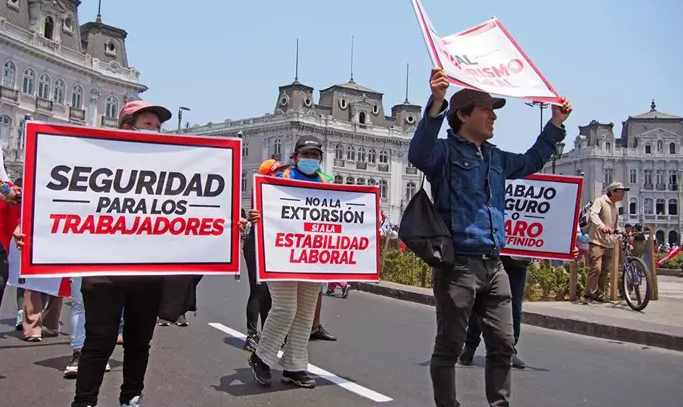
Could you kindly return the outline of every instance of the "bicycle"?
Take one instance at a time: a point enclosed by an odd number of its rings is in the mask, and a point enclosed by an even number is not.
[[[652,277],[649,269],[643,260],[633,255],[630,247],[628,234],[622,231],[615,231],[614,234],[618,234],[623,237],[623,241],[621,245],[621,249],[624,256],[622,280],[620,286],[621,294],[629,307],[636,311],[642,311],[648,304],[651,298],[652,292],[651,285]],[[646,286],[644,295],[641,295],[640,288],[644,280]],[[630,295],[635,292],[635,301]]]

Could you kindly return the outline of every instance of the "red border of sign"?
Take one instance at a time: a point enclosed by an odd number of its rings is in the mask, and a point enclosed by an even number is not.
[[[576,247],[576,238],[580,212],[581,208],[581,201],[583,181],[582,177],[569,176],[546,174],[533,174],[523,178],[528,180],[545,181],[573,184],[577,184],[577,196],[575,205],[576,207],[574,216],[572,237],[570,253],[543,252],[539,251],[533,251],[514,249],[505,249],[501,250],[501,254],[508,255],[525,257],[540,258],[563,260],[574,260],[572,253]]]
[[[465,31],[455,34],[457,36],[468,34],[484,28],[490,28],[491,24],[497,25],[530,66],[544,83],[550,92],[554,93],[556,98],[548,97],[522,96],[518,98],[534,101],[561,105],[562,101],[556,91],[515,40],[500,22],[498,19],[494,18]],[[419,14],[418,20],[424,35],[426,34],[428,41],[427,48],[431,55],[433,61],[439,68],[444,69],[437,51],[424,15],[425,15],[421,2],[418,0],[414,3]],[[450,83],[465,88],[482,91],[481,89],[469,84],[456,79],[450,76],[447,76]]]
[[[174,145],[183,145],[203,147],[229,148],[233,150],[232,181],[232,221],[234,226],[239,224],[241,201],[241,140],[177,135],[170,135],[84,127],[27,122],[25,129],[25,148],[21,227],[26,236],[24,246],[21,252],[21,276],[38,277],[98,275],[117,275],[111,273],[117,271],[122,275],[206,274],[234,274],[240,271],[240,232],[238,227],[232,227],[232,236],[231,261],[222,263],[187,263],[177,264],[163,263],[151,264],[147,263],[137,264],[126,263],[120,264],[70,264],[48,265],[32,264],[32,244],[35,186],[36,148],[38,134],[54,135],[93,139],[119,140]]]
[[[264,235],[263,221],[259,221],[255,224],[259,243],[256,248],[258,279],[262,281],[310,281],[329,282],[352,281],[379,281],[380,267],[380,241],[381,237],[378,223],[375,228],[377,233],[376,248],[376,274],[307,273],[269,272],[265,270],[265,254],[263,249]],[[351,185],[320,183],[286,179],[256,175],[254,185],[254,201],[255,209],[262,213],[263,206],[262,195],[262,188],[264,184],[301,187],[305,188],[366,193],[374,193],[376,201],[376,221],[379,222],[380,214],[380,200],[379,187]]]

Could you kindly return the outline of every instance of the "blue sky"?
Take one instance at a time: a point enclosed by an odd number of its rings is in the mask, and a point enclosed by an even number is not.
[[[291,83],[294,75],[296,37],[300,40],[300,81],[313,87],[317,90],[349,80],[351,35],[355,36],[354,75],[356,82],[384,93],[385,114],[390,114],[390,107],[405,100],[405,63],[410,63],[410,101],[423,106],[430,93],[428,82],[431,63],[409,0],[354,0],[336,1],[314,0],[204,0],[192,2],[177,0],[102,0],[103,22],[127,30],[128,62],[141,72],[141,78],[150,89],[142,98],[169,107],[175,114],[180,105],[192,108],[183,117],[193,124],[251,117],[274,111],[279,86]],[[683,116],[683,80],[681,76],[683,64],[683,3],[679,0],[624,1],[610,0],[576,0],[572,2],[550,2],[495,0],[472,2],[449,0],[421,0],[439,34],[446,35],[469,28],[494,16],[498,17],[560,94],[568,95],[576,109],[568,122],[568,146],[578,133],[578,125],[588,124],[592,120],[615,123],[615,133],[620,133],[622,119],[648,111],[653,97],[660,111]],[[514,99],[498,115],[494,141],[503,149],[522,152],[533,143],[539,128],[539,112]],[[97,12],[97,0],[83,0],[80,10],[80,22],[93,21]]]

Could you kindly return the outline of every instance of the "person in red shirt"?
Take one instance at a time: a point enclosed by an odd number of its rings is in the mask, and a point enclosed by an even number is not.
[[[0,198],[0,243],[3,245],[0,249],[0,305],[1,305],[5,288],[9,275],[8,254],[11,241],[14,230],[18,224],[21,211],[21,206]],[[23,290],[17,290],[17,302],[21,297],[21,303],[18,304],[18,309],[21,310],[23,303]],[[16,184],[6,182],[10,187],[14,188]],[[21,184],[20,178],[16,183]],[[18,319],[18,325],[20,326],[19,316]]]

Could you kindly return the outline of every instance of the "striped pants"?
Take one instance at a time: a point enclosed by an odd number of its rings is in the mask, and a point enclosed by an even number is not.
[[[287,341],[280,364],[287,371],[306,371],[308,363],[308,352],[307,347],[310,337],[317,301],[321,288],[321,283],[287,281],[267,282],[272,299],[272,307],[264,325],[256,352],[257,356],[271,368],[278,362],[277,355],[286,337]]]

